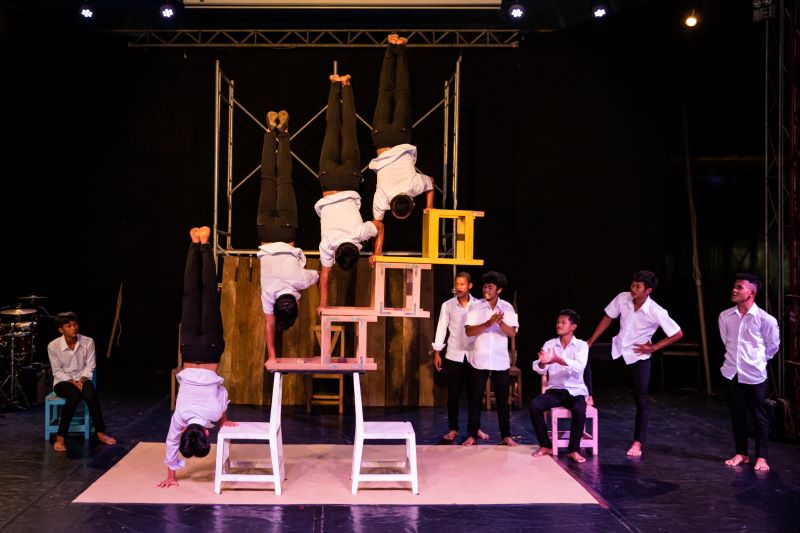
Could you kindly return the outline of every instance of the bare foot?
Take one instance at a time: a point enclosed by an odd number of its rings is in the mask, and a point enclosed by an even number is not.
[[[627,452],[627,455],[631,457],[638,457],[642,456],[641,442],[637,441],[634,441],[632,445]]]
[[[350,83],[351,75],[342,75],[341,77],[340,75],[340,80],[343,86],[349,85]]]
[[[66,448],[64,438],[65,437],[57,436],[56,440],[53,447],[54,451],[59,452],[65,452]]]
[[[590,406],[594,406],[594,401],[592,396],[591,395],[586,397],[586,405]]]
[[[476,441],[473,437],[469,436],[462,444],[462,445],[467,447],[476,445]]]
[[[96,436],[97,434],[97,439],[102,443],[108,445],[113,445],[117,443],[116,439],[105,434],[97,431]]]
[[[757,458],[754,466],[754,470],[757,471],[769,471],[770,469],[769,465],[767,463],[766,459],[762,458]]]
[[[552,456],[552,448],[540,447],[538,449],[530,454],[534,457],[540,457],[548,455]]]
[[[272,131],[277,127],[278,123],[278,113],[274,111],[269,111],[267,114],[267,126],[270,131]]]
[[[478,430],[477,434],[479,439],[483,440],[487,440],[491,437],[488,434],[479,429]]]
[[[201,244],[207,244],[210,237],[211,231],[210,233],[210,228],[206,226],[205,226],[198,228],[198,236]]]
[[[516,442],[510,437],[506,437],[502,440],[501,444],[506,446],[513,447],[519,446],[520,445]]]
[[[737,466],[740,464],[749,464],[749,459],[746,455],[736,454],[731,458],[725,461],[725,465],[733,467]]]
[[[442,437],[443,440],[452,441],[458,436],[458,432],[454,430],[451,430]]]
[[[576,462],[580,464],[585,462],[587,460],[577,452],[572,452],[568,454],[567,453],[567,457]]]
[[[390,34],[387,38],[388,43],[391,44],[397,44],[398,36],[397,34]]]
[[[407,38],[403,37],[397,37],[395,44],[399,46],[402,46],[406,45],[407,41]]]
[[[192,243],[199,243],[200,239],[198,234],[199,228],[190,228],[190,237],[192,241]]]
[[[341,82],[340,76],[336,74],[333,74],[329,76],[329,78],[332,83]]]

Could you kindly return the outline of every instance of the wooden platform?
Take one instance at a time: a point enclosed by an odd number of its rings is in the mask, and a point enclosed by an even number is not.
[[[320,357],[302,358],[285,357],[278,358],[274,361],[267,361],[266,367],[270,372],[293,373],[336,373],[334,374],[361,372],[377,370],[377,365],[373,358],[366,358],[365,362],[355,358],[331,357],[329,364],[323,364]]]
[[[425,264],[475,266],[479,266],[484,265],[484,260],[480,259],[448,258],[415,257],[403,256],[375,256],[375,261],[381,263],[395,263],[418,264]]]

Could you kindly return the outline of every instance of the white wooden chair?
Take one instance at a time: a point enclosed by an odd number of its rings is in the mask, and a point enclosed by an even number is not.
[[[269,422],[241,422],[236,426],[223,426],[218,433],[214,490],[216,494],[220,494],[222,482],[260,482],[273,483],[276,496],[282,493],[281,483],[286,477],[282,440],[281,417],[282,383],[282,375],[277,371],[274,375],[272,401]],[[238,440],[269,441],[270,462],[238,461],[230,461],[230,448],[233,439]],[[272,474],[253,474],[233,473],[232,470],[254,468],[265,469],[271,466]]]
[[[557,455],[559,448],[568,448],[569,442],[570,430],[559,431],[559,420],[571,420],[571,414],[568,408],[560,407],[555,407],[550,410],[551,422],[551,436],[553,456]],[[579,446],[581,448],[591,448],[594,456],[598,455],[598,447],[599,435],[598,431],[599,421],[599,414],[597,410],[594,406],[586,405],[586,425],[591,424],[591,432],[584,430]],[[542,378],[542,393],[544,393],[548,380],[546,374]]]
[[[382,481],[407,481],[411,483],[412,494],[419,494],[416,454],[415,433],[411,423],[387,421],[377,422],[364,422],[359,374],[353,373],[356,426],[352,472],[352,493],[357,495],[359,482]],[[364,444],[364,440],[406,440],[406,457],[404,461],[362,461]],[[406,470],[402,473],[361,473],[361,468],[386,468],[388,467]]]

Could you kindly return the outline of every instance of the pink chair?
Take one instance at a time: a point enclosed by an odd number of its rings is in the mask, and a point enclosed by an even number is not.
[[[559,420],[571,420],[571,414],[569,410],[563,407],[556,407],[550,410],[551,422],[551,436],[553,455],[557,455],[559,448],[567,448],[569,445],[569,429],[562,431],[559,430]],[[599,438],[598,427],[598,410],[593,406],[587,405],[586,412],[586,423],[587,427],[591,423],[591,432],[588,432],[585,428],[580,441],[580,448],[591,448],[593,455],[598,455],[598,442]],[[542,392],[544,393],[547,383],[547,375],[542,375]]]

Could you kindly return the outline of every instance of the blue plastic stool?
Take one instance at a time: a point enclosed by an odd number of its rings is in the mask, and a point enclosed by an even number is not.
[[[49,441],[51,434],[57,433],[60,420],[60,408],[65,405],[66,399],[59,397],[53,390],[46,398],[45,402],[44,421],[45,425],[44,436],[46,441]],[[85,440],[88,440],[93,426],[88,407],[85,404],[85,402],[81,402],[82,406],[82,414],[79,408],[76,412],[68,429],[68,433],[83,433]],[[92,382],[96,390],[96,368],[92,377]]]

